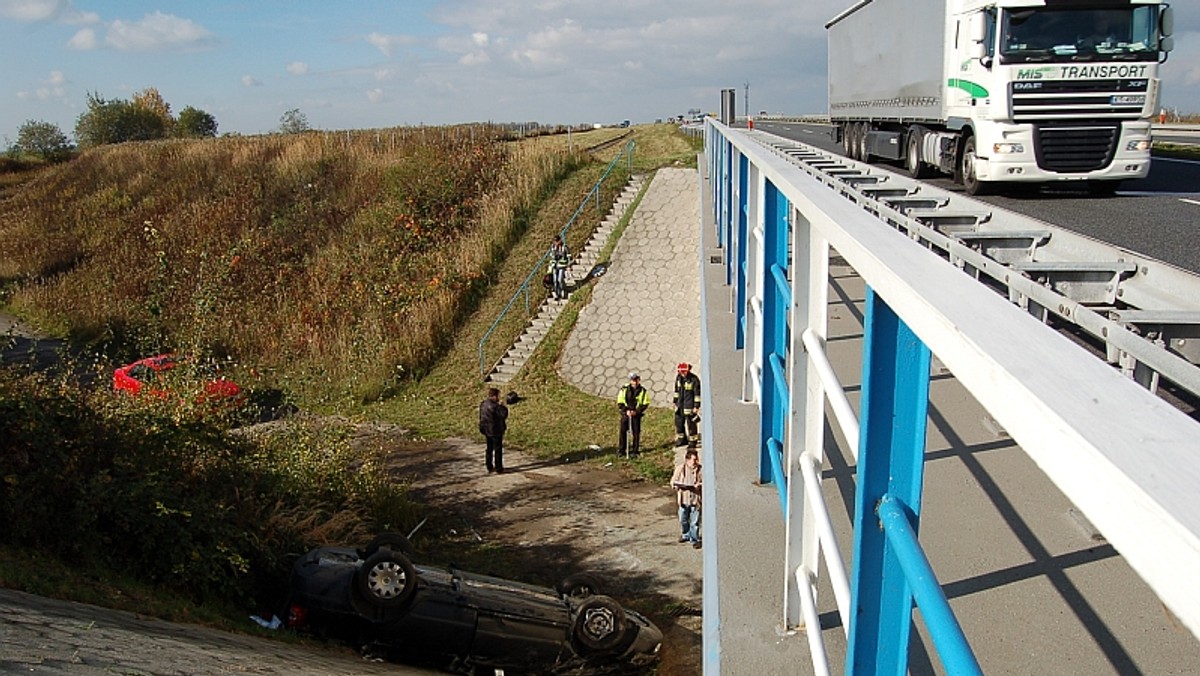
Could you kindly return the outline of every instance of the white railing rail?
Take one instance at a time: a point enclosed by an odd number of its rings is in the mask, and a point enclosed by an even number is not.
[[[871,593],[840,560],[834,530],[822,497],[826,402],[858,463],[859,507],[876,529],[859,527],[854,534],[856,552],[869,530],[889,529],[874,510],[886,502],[886,520],[892,524],[888,542],[914,537],[920,511],[919,469],[915,505],[886,492],[873,496],[862,485],[867,459],[897,450],[878,448],[880,425],[890,424],[885,415],[863,417],[861,425],[825,353],[831,249],[868,285],[868,302],[899,319],[1033,459],[1052,482],[1080,509],[1192,634],[1200,636],[1200,511],[1194,506],[1200,476],[1200,425],[898,231],[749,137],[748,133],[707,120],[705,138],[718,229],[727,264],[748,271],[741,294],[733,293],[735,322],[745,322],[743,400],[762,410],[759,449],[765,462],[777,466],[760,470],[761,481],[786,476],[786,486],[780,487],[787,537],[782,612],[785,625],[808,631],[816,673],[827,673],[829,664],[816,626],[815,581],[823,555],[845,631],[851,636],[847,673],[871,673],[854,669],[854,622]],[[974,659],[949,640],[935,643],[943,660]],[[924,618],[928,626],[949,609],[944,598],[933,598]],[[786,261],[780,264],[778,224],[771,229],[770,218],[786,218]],[[924,554],[910,550],[906,573],[921,575]],[[924,437],[924,403],[914,413]],[[780,299],[786,303],[786,326],[777,317]],[[868,308],[866,332],[869,339],[874,321]],[[908,621],[897,638],[907,645]],[[863,411],[867,404],[867,374],[864,374]],[[786,283],[791,287],[773,292],[771,286]]]

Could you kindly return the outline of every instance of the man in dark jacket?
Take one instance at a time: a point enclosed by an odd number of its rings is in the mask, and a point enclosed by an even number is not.
[[[617,405],[621,415],[618,449],[618,454],[627,457],[635,457],[639,455],[640,443],[641,420],[644,413],[649,404],[649,393],[641,386],[639,374],[633,371],[629,376],[629,384],[621,388],[617,398]],[[632,436],[631,442],[627,445],[627,436]]]
[[[697,424],[701,402],[701,385],[699,377],[691,371],[691,365],[687,363],[680,363],[677,367],[677,377],[675,381],[674,403],[675,407],[675,447],[688,446],[694,448],[698,445],[699,439]]]
[[[480,403],[479,410],[479,430],[486,438],[486,464],[488,472],[503,473],[503,436],[506,430],[506,421],[508,414],[508,409],[500,400],[500,391],[496,388],[489,388],[487,398]]]

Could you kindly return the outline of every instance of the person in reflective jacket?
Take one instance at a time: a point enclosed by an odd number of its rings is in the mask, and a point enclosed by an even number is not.
[[[699,412],[701,404],[701,385],[699,377],[691,371],[691,365],[687,363],[680,363],[677,367],[677,376],[675,380],[674,402],[675,410],[675,447],[688,446],[694,448],[698,445],[699,439],[698,430]]]
[[[640,447],[641,419],[650,402],[647,390],[640,384],[640,378],[638,372],[630,372],[629,377],[629,383],[622,387],[617,397],[617,405],[620,412],[620,427],[618,447],[618,454],[627,457],[635,457],[639,455]]]

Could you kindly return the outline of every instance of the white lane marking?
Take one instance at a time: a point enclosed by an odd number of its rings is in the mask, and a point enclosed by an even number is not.
[[[1200,196],[1200,193],[1194,192],[1165,192],[1143,191],[1132,191],[1119,190],[1115,194],[1120,196],[1141,197],[1174,197],[1179,198],[1196,196]]]
[[[1176,158],[1158,157],[1153,157],[1152,160],[1154,162],[1172,162],[1179,163],[1200,165],[1200,160],[1192,160]]]
[[[1200,201],[1191,199],[1181,198],[1180,197],[1180,201],[1183,202],[1195,205],[1200,206]]]

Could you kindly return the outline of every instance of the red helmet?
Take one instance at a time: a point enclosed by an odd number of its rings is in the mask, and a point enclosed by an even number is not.
[[[678,364],[677,369],[680,374],[684,374],[690,371],[691,366],[687,363],[682,362]]]

